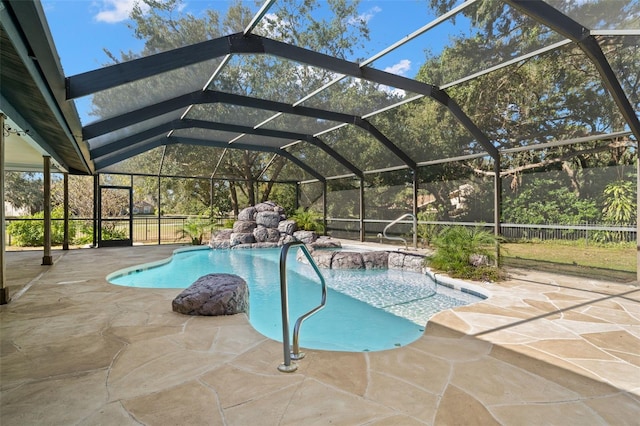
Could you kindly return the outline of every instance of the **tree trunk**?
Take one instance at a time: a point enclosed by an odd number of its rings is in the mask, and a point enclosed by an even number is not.
[[[271,173],[271,179],[267,182],[265,190],[262,195],[261,200],[262,202],[269,201],[270,193],[273,188],[274,183],[272,179],[277,179],[281,171],[285,164],[285,161],[277,161],[272,167],[273,173]]]
[[[251,157],[251,153],[248,151],[243,151],[243,174],[246,180],[245,185],[246,185],[248,201],[249,205],[252,206],[256,204],[255,190],[253,185],[254,181],[254,177],[252,173],[252,165],[253,161]]]
[[[232,209],[235,217],[237,217],[239,213],[238,202],[237,194],[236,189],[235,182],[233,181],[229,181],[229,188],[231,200]]]

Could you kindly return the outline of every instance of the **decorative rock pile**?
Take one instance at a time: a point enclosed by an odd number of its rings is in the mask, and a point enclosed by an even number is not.
[[[296,221],[287,219],[284,209],[273,202],[268,201],[257,205],[248,207],[239,212],[238,218],[231,229],[222,230],[213,234],[209,246],[213,248],[269,248],[278,247],[293,241],[301,241],[307,244],[314,243],[318,238],[317,233],[310,231],[298,231]]]
[[[315,232],[307,231],[298,231],[296,222],[292,220],[287,220],[284,209],[271,201],[267,201],[244,209],[239,212],[238,219],[234,224],[233,229],[222,230],[213,234],[209,246],[216,249],[267,248],[278,247],[293,241],[303,241],[311,250],[311,254],[319,268],[345,269],[403,269],[421,272],[423,268],[423,256],[407,253],[388,251],[375,251],[363,252],[320,250],[330,248],[341,248],[340,243],[324,237],[319,238]],[[300,250],[296,258],[303,263],[308,261]]]

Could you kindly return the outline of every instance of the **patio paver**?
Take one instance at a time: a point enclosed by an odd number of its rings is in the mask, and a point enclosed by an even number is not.
[[[374,425],[491,424],[636,424],[640,411],[640,287],[522,270],[511,271],[511,279],[501,284],[481,284],[494,295],[484,302],[439,313],[429,323],[422,338],[406,347],[381,352],[349,353],[309,350],[296,373],[282,374],[276,368],[282,361],[282,345],[255,332],[244,315],[221,317],[190,317],[171,312],[171,301],[181,290],[125,288],[106,283],[105,276],[117,269],[167,257],[176,246],[149,246],[126,248],[90,249],[55,252],[56,264],[44,268],[23,254],[7,252],[10,286],[31,285],[21,297],[0,308],[0,425],[132,424],[281,425],[317,424]]]

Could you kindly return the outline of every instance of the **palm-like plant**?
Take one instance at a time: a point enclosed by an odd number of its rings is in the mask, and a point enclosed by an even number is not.
[[[452,226],[444,229],[440,232],[433,242],[436,248],[435,254],[429,258],[429,265],[435,269],[444,271],[454,276],[472,278],[478,275],[485,275],[486,271],[473,266],[470,261],[472,256],[484,256],[490,262],[495,260],[495,248],[498,241],[497,237],[493,234],[485,230],[478,227],[474,228],[470,228],[462,226]]]
[[[177,239],[181,239],[187,237],[191,239],[192,245],[201,245],[205,232],[209,229],[211,225],[211,221],[206,219],[200,218],[193,219],[189,219],[184,223],[183,227],[178,230],[177,235]]]
[[[323,234],[325,229],[322,220],[322,216],[318,213],[314,211],[310,210],[305,210],[302,208],[298,208],[295,212],[290,218],[295,221],[299,229],[309,231],[314,231],[320,234]]]

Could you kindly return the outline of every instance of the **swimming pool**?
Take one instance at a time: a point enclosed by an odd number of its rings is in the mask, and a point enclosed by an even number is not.
[[[428,319],[435,313],[448,308],[469,304],[481,298],[437,286],[431,279],[420,273],[397,270],[344,270],[322,269],[328,288],[326,307],[305,321],[300,333],[300,346],[305,348],[344,351],[374,351],[403,346],[421,337]],[[151,288],[186,288],[201,276],[211,273],[231,273],[241,276],[249,284],[249,320],[257,331],[273,340],[282,341],[282,327],[280,301],[279,263],[280,249],[206,250],[177,251],[168,262],[137,266],[113,273],[106,278],[111,284]],[[299,316],[318,305],[321,295],[320,284],[311,266],[296,261],[294,250],[289,253],[287,279],[289,286],[290,324],[294,323]]]

